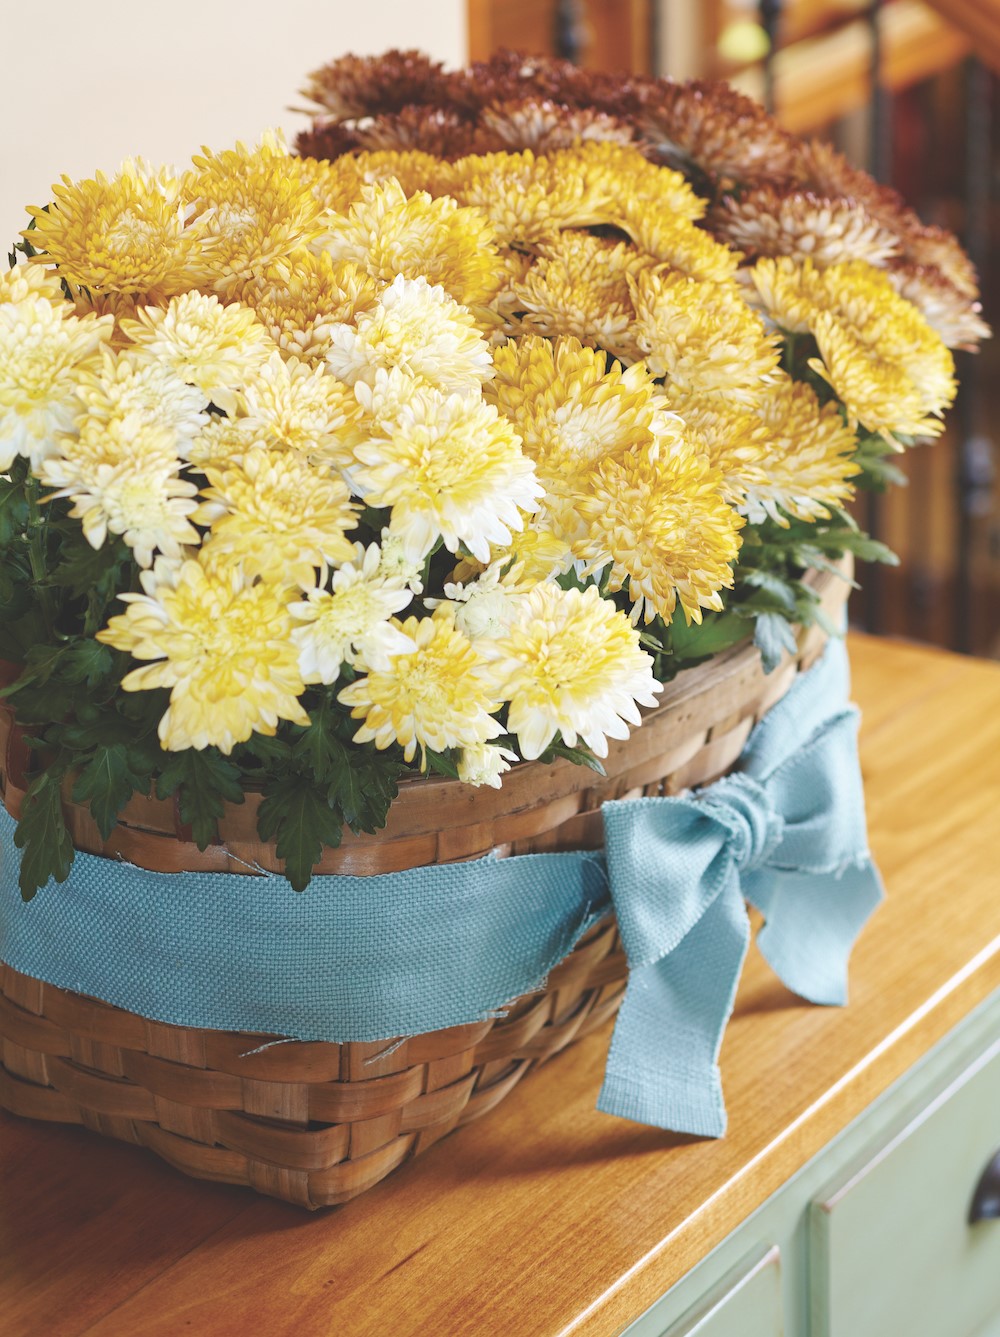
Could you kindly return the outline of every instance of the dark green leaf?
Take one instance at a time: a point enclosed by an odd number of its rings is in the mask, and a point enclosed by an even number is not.
[[[80,770],[73,786],[73,797],[76,802],[87,803],[104,839],[109,837],[117,821],[119,814],[134,792],[149,792],[150,776],[133,771],[127,747],[121,743],[97,746],[91,759]]]
[[[342,833],[342,818],[324,797],[310,778],[302,775],[288,775],[271,781],[265,788],[265,796],[258,812],[258,832],[264,841],[275,839],[277,856],[283,861],[286,875],[294,890],[301,891],[308,887],[313,868],[320,858],[325,846],[335,847],[339,845]]]
[[[309,710],[310,724],[299,731],[299,735],[291,750],[296,763],[309,769],[317,782],[328,782],[337,767],[349,764],[344,747],[334,734],[333,709],[328,699],[324,698],[319,704]]]
[[[679,659],[694,661],[706,658],[747,638],[748,632],[745,620],[734,612],[721,613],[706,613],[701,624],[686,624],[682,616],[678,615],[669,627],[669,642],[673,655]]]
[[[114,660],[112,649],[93,639],[89,638],[79,640],[69,645],[64,652],[59,668],[61,679],[70,684],[86,683],[87,687],[94,687],[110,673]]]
[[[66,827],[62,809],[60,787],[62,772],[57,768],[51,768],[32,781],[23,801],[21,815],[14,837],[15,843],[22,851],[19,881],[22,898],[29,900],[52,879],[62,883],[68,876],[74,857],[73,845]]]
[[[582,765],[594,771],[601,776],[606,776],[606,770],[600,759],[595,756],[590,750],[584,747],[570,747],[560,742],[550,747],[545,755],[546,761],[551,757],[563,758],[575,764]]]
[[[165,754],[168,758],[157,779],[156,788],[159,798],[165,798],[177,793],[181,820],[190,826],[196,843],[202,851],[215,839],[218,819],[224,814],[224,801],[236,804],[244,802],[239,768],[213,748]]]
[[[458,779],[459,775],[457,764],[449,755],[435,752],[427,748],[426,755],[427,765],[430,770],[449,778]]]

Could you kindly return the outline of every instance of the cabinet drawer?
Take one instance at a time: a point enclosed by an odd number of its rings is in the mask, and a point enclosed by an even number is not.
[[[783,1337],[781,1301],[780,1255],[778,1247],[762,1247],[726,1276],[701,1302],[667,1330],[663,1337]]]
[[[1000,1145],[1000,1041],[857,1172],[846,1176],[811,1207],[810,1266],[815,1337],[882,1337],[904,1332],[909,1337],[969,1337],[1000,1312],[1000,1219],[968,1225],[969,1207],[980,1176]]]

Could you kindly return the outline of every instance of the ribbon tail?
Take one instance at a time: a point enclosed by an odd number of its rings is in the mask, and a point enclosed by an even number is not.
[[[744,879],[744,891],[748,900],[766,915],[766,923],[757,936],[758,947],[776,974],[790,990],[814,1004],[843,1005],[847,1000],[848,961],[854,944],[863,927],[884,896],[880,877],[871,859],[865,856],[839,873],[822,874],[767,870]],[[766,877],[769,885],[758,892],[753,883]]]
[[[717,1138],[725,1132],[726,1116],[717,1061],[724,1029],[732,1010],[750,931],[738,876],[732,870],[721,891],[680,943],[660,960],[631,969],[628,986],[613,1035],[604,1080],[597,1107],[604,1112],[681,1133]]]

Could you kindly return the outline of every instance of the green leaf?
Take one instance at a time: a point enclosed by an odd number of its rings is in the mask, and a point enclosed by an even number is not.
[[[194,840],[203,851],[216,837],[218,819],[224,815],[224,802],[239,804],[244,801],[239,768],[212,747],[200,751],[188,750],[169,754],[156,783],[157,797],[166,798],[177,792],[181,820],[191,827]]]
[[[325,846],[337,847],[342,837],[342,817],[324,797],[310,778],[302,775],[287,775],[272,780],[265,788],[265,797],[259,808],[257,821],[258,831],[264,841],[275,839],[277,856],[283,861],[286,875],[294,890],[301,891],[308,886],[314,866],[319,860]]]
[[[574,764],[582,765],[605,777],[607,773],[603,764],[590,750],[584,747],[570,747],[562,743],[551,745],[541,760],[549,760],[556,757],[568,760]]]
[[[760,651],[765,672],[769,673],[779,665],[783,656],[783,651],[794,653],[797,647],[793,631],[787,620],[779,614],[763,613],[755,621],[754,642]]]
[[[435,752],[428,748],[425,755],[429,769],[448,778],[459,779],[459,774],[457,764],[449,755]]]
[[[344,820],[355,834],[363,832],[372,833],[384,827],[390,805],[398,792],[398,778],[404,768],[400,761],[390,754],[344,745],[343,750],[343,762],[334,771],[328,787],[328,799],[341,813]]]
[[[294,760],[309,770],[317,782],[327,781],[338,766],[348,764],[345,749],[334,733],[334,711],[328,698],[323,698],[317,706],[309,708],[310,724],[301,729],[291,751]]]
[[[76,802],[87,803],[104,839],[109,837],[117,821],[119,814],[134,792],[149,792],[150,776],[133,770],[128,750],[123,743],[97,746],[91,759],[80,770],[73,787],[73,797]]]
[[[89,687],[94,687],[111,672],[115,656],[110,648],[93,639],[89,638],[76,641],[66,648],[59,666],[59,670],[62,680],[70,684],[84,683]]]
[[[797,602],[797,595],[792,583],[774,572],[760,569],[752,569],[740,571],[740,584],[762,590],[791,612],[795,613]]]
[[[28,519],[28,505],[24,490],[23,482],[13,478],[0,478],[0,548],[5,548],[26,531]]]
[[[23,900],[29,900],[52,879],[61,883],[68,877],[74,855],[74,849],[64,820],[60,790],[62,771],[58,768],[51,768],[32,781],[22,804],[21,817],[14,835],[15,845],[22,850],[19,884]]]
[[[699,661],[746,639],[749,633],[744,619],[732,611],[724,613],[706,613],[701,624],[686,624],[682,616],[676,617],[669,627],[669,640],[671,651],[676,658],[686,661]]]

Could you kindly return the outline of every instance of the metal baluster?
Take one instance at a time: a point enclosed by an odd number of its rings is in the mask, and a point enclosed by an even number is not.
[[[871,83],[869,157],[869,170],[876,179],[885,183],[891,174],[892,135],[891,108],[888,91],[882,83],[883,49],[881,27],[881,0],[873,0],[868,9],[870,40],[870,75]],[[863,618],[866,631],[877,633],[883,629],[884,575],[881,566],[873,563],[865,570],[863,582]],[[865,511],[865,525],[871,537],[880,538],[883,525],[883,509],[880,494],[867,493]]]
[[[583,0],[558,0],[555,16],[555,47],[557,56],[578,64],[586,46],[586,18]]]
[[[968,654],[973,648],[972,625],[973,603],[971,563],[974,519],[990,509],[995,466],[992,443],[980,432],[981,384],[978,355],[958,354],[959,390],[957,409],[960,441],[956,470],[956,526],[958,549],[956,555],[955,648]],[[992,162],[992,76],[985,66],[971,58],[965,68],[965,220],[963,242],[986,287],[989,246]]]
[[[764,58],[764,104],[767,111],[772,114],[775,110],[774,95],[774,59],[779,35],[780,23],[783,6],[782,0],[759,0],[759,12],[760,22],[768,38],[768,48]]]

